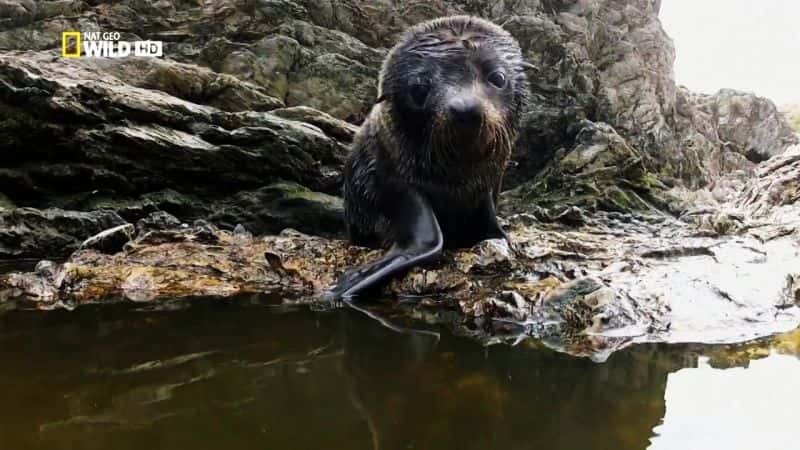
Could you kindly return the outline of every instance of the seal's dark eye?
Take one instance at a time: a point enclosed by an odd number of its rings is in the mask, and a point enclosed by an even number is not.
[[[504,73],[500,71],[494,71],[488,75],[487,80],[489,83],[498,88],[503,88],[506,84],[506,78]]]
[[[420,107],[424,105],[429,93],[430,89],[429,85],[421,84],[413,84],[410,89],[410,94],[411,98],[415,105]]]

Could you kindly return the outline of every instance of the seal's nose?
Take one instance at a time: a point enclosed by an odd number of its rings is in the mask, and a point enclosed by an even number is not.
[[[481,121],[482,109],[480,102],[473,97],[456,97],[449,102],[448,107],[451,118],[458,125],[464,127],[474,127],[479,125]]]

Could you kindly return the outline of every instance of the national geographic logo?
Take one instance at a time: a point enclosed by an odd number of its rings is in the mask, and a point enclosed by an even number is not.
[[[163,41],[121,41],[119,32],[94,32],[64,31],[62,35],[62,57],[69,58],[88,57],[117,58],[130,56],[147,57],[163,57]]]
[[[81,33],[76,31],[68,31],[62,33],[62,57],[72,58],[81,57],[81,52],[80,48],[81,44]]]

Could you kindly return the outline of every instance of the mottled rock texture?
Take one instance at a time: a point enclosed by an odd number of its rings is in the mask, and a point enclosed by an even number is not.
[[[798,277],[800,273],[800,211],[796,208],[765,215],[754,214],[751,205],[775,205],[796,200],[800,163],[796,157],[788,157],[763,170],[737,203],[743,206],[724,215],[718,210],[698,211],[685,221],[662,215],[609,212],[587,213],[576,207],[556,217],[522,213],[509,216],[507,227],[514,246],[502,240],[485,241],[468,250],[446,252],[442,262],[414,270],[388,287],[385,294],[415,299],[393,307],[390,313],[395,319],[426,317],[426,321],[445,324],[458,332],[489,343],[534,336],[555,349],[600,360],[629,344],[641,342],[738,342],[797,327],[800,321]],[[255,237],[240,226],[232,232],[221,231],[201,221],[187,228],[162,227],[162,220],[139,223],[139,237],[125,245],[123,251],[109,254],[103,246],[78,250],[63,265],[42,261],[34,272],[0,275],[0,300],[44,309],[123,301],[156,302],[197,296],[230,297],[265,294],[289,303],[315,303],[343,269],[375,258],[382,252],[349,246],[345,241],[310,236],[289,230],[275,236]]]
[[[186,222],[205,217],[226,228],[244,222],[256,234],[305,223],[303,231],[334,235],[342,232],[340,223],[330,217],[327,199],[311,202],[310,212],[278,214],[262,206],[263,187],[278,182],[295,182],[313,191],[337,195],[346,147],[375,98],[376,79],[382,57],[407,25],[438,16],[461,13],[478,15],[499,22],[517,37],[530,64],[531,103],[505,186],[516,188],[514,211],[535,202],[545,206],[566,203],[594,210],[680,209],[686,206],[662,192],[672,186],[704,187],[732,169],[752,172],[753,164],[780,153],[797,139],[770,101],[726,89],[713,96],[695,95],[675,85],[672,68],[675,49],[658,21],[658,0],[396,1],[175,1],[40,1],[5,0],[0,7],[0,188],[5,204],[40,208],[53,207],[91,211],[101,204],[135,221],[151,211],[133,206],[169,198],[163,209]],[[64,59],[59,56],[61,31],[118,31],[123,39],[156,39],[165,41],[164,58]]]
[[[55,208],[40,210],[29,208],[18,208],[6,211],[0,211],[0,259],[41,257],[42,255],[59,256],[77,249],[79,243],[84,239],[108,229],[126,223],[119,215],[109,210],[100,210],[88,212],[68,211]]]
[[[796,133],[800,133],[800,103],[794,103],[781,106],[781,111],[785,116],[790,125],[795,131]]]

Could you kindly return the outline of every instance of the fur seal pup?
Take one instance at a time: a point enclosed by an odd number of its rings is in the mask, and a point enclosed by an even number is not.
[[[329,300],[348,299],[381,287],[413,266],[438,260],[444,248],[468,247],[484,239],[506,237],[496,219],[495,204],[502,179],[517,133],[528,90],[521,51],[515,39],[498,25],[476,17],[454,16],[432,20],[411,27],[389,53],[383,63],[379,79],[378,99],[356,136],[344,172],[345,215],[351,242],[361,246],[389,248],[388,252],[378,260],[346,272],[324,295]]]

